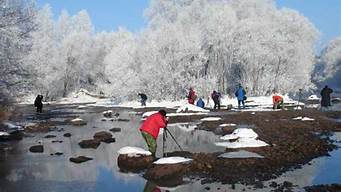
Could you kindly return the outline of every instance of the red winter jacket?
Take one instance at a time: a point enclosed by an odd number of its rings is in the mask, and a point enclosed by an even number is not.
[[[159,132],[161,128],[165,128],[166,126],[167,121],[165,117],[161,114],[158,112],[148,117],[144,122],[140,128],[140,132],[141,131],[148,133],[153,136],[155,140],[157,139]]]

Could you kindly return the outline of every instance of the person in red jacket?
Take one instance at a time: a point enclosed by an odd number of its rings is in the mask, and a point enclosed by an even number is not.
[[[276,93],[272,96],[273,102],[273,109],[283,109],[284,102],[283,97],[279,95]]]
[[[197,97],[195,92],[193,88],[191,87],[189,91],[189,93],[187,97],[188,99],[188,103],[194,105],[194,103]]]
[[[167,125],[168,121],[166,117],[166,111],[164,110],[160,110],[160,111],[148,117],[143,123],[139,130],[140,130],[142,135],[148,146],[148,149],[152,154],[155,157],[156,150],[157,146],[157,142],[156,142],[159,132],[161,128],[165,128]]]

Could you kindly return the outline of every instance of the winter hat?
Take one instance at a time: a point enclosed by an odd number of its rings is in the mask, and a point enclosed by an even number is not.
[[[167,114],[165,110],[159,110],[159,113],[163,115],[163,116],[167,116],[165,115]]]

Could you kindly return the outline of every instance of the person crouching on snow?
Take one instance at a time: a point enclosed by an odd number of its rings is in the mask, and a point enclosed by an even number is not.
[[[147,144],[148,148],[148,149],[152,154],[155,159],[155,155],[157,147],[157,138],[159,134],[160,129],[162,128],[166,128],[168,121],[166,115],[166,111],[164,110],[160,110],[160,111],[150,116],[144,121],[139,130],[140,130],[143,137]]]
[[[273,101],[273,109],[283,109],[284,103],[284,101],[283,97],[278,94],[279,93],[274,92],[274,93],[272,97]]]
[[[196,106],[202,108],[206,107],[205,106],[205,103],[202,98],[201,96],[196,103]]]

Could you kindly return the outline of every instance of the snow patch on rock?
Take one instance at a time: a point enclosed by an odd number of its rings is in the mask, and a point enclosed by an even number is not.
[[[9,129],[22,130],[22,126],[17,125],[11,122],[4,122],[3,125],[7,127]]]
[[[299,116],[300,117],[293,118],[293,120],[297,120],[306,121],[312,121],[316,120],[312,118]]]
[[[229,124],[222,124],[218,126],[220,127],[234,127],[238,125],[231,123],[227,123]]]
[[[82,121],[83,123],[84,120],[80,118],[76,118],[71,120],[73,122],[81,122]]]
[[[141,148],[135,147],[127,146],[125,147],[124,147],[120,149],[119,149],[117,153],[121,155],[135,156],[144,155],[148,156],[153,154],[151,152]]]
[[[222,119],[219,117],[209,117],[201,119],[201,121],[218,121]]]
[[[313,95],[309,96],[307,100],[311,101],[314,100],[320,100],[320,98],[316,95]]]
[[[8,136],[11,135],[6,132],[1,132],[0,130],[0,136]]]
[[[191,161],[192,161],[192,159],[181,157],[164,157],[166,158],[161,158],[158,160],[152,163],[155,164],[172,164],[183,163],[187,163]]]

